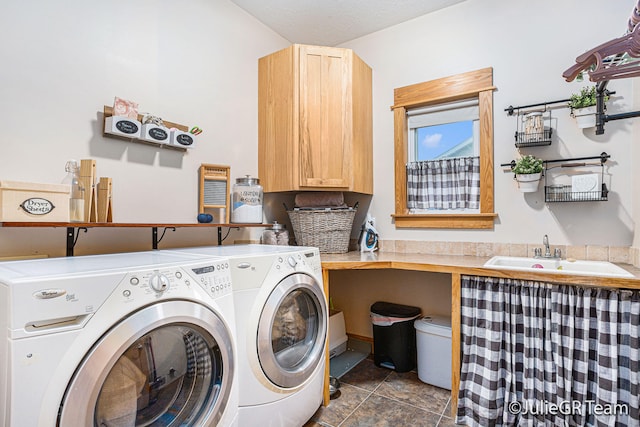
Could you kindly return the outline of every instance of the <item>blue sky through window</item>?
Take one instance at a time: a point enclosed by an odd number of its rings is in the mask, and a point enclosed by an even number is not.
[[[417,139],[417,161],[438,159],[441,155],[466,142],[473,138],[473,120],[465,121],[430,126],[422,127],[416,129]],[[451,157],[459,157],[463,155],[472,155],[473,151],[469,154],[457,154]],[[473,145],[471,144],[471,150],[473,150]]]

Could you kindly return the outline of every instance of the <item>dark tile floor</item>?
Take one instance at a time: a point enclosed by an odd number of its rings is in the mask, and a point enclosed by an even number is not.
[[[332,399],[327,407],[321,406],[304,427],[446,427],[455,425],[451,417],[450,400],[450,391],[423,383],[419,379],[416,372],[400,373],[384,368],[377,367],[369,357],[360,363],[340,379],[339,397]]]

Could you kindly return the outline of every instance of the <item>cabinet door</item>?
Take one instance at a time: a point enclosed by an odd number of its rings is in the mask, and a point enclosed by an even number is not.
[[[349,188],[350,184],[351,140],[351,80],[349,51],[345,49],[310,46],[300,46],[299,59],[300,78],[299,83],[299,97],[300,119],[299,123],[300,187],[329,188]]]

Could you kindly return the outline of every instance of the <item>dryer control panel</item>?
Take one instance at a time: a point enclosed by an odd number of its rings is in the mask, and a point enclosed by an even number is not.
[[[168,296],[175,296],[179,293],[186,292],[195,284],[199,285],[211,298],[215,298],[232,293],[231,277],[228,260],[223,259],[214,261],[173,267],[167,267],[127,274],[126,284],[121,294],[127,301],[139,296],[153,294],[157,297]]]
[[[287,272],[293,272],[302,269],[306,269],[306,262],[300,253],[294,253],[290,254],[283,254],[278,256],[274,264],[274,268],[278,271]]]
[[[312,247],[310,250],[299,251],[289,254],[283,254],[278,256],[274,265],[275,270],[284,272],[303,271],[309,271],[321,277],[322,272],[320,256],[318,250]]]
[[[311,267],[313,272],[317,275],[321,276],[322,272],[321,261],[320,255],[318,249],[313,249],[303,252],[303,256],[307,264]]]
[[[232,293],[232,285],[229,261],[225,259],[220,261],[213,262],[198,266],[190,267],[189,268],[191,274],[200,286],[213,298]]]

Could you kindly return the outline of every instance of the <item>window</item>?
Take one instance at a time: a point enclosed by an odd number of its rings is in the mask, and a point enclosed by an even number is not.
[[[475,100],[450,103],[436,106],[410,109],[406,109],[409,135],[408,140],[408,162],[471,156],[479,154],[479,124],[478,103],[476,98]]]
[[[464,101],[423,108],[407,110],[408,136],[407,189],[407,208],[411,214],[469,213],[479,213],[479,126],[478,103],[475,99],[470,101]]]
[[[476,156],[478,155],[477,127],[477,121],[469,120],[435,125],[429,125],[417,128],[410,128],[409,142],[415,147],[414,152],[414,159],[410,158],[409,161],[420,161],[450,158]]]
[[[487,68],[471,72],[395,89],[394,94],[394,119],[396,211],[393,216],[397,227],[450,228],[492,228],[496,215],[493,211],[493,140],[492,69]],[[420,188],[421,195],[416,198],[416,181],[414,167],[433,167],[440,164],[445,165],[447,169],[462,168],[462,173],[467,175],[446,178],[453,182],[475,180],[476,184],[462,191],[454,196],[450,194],[443,195],[432,189]],[[473,179],[469,178],[473,172]]]

